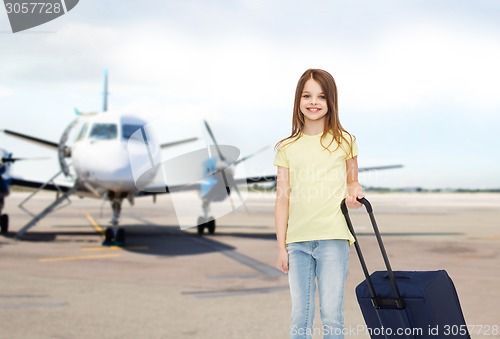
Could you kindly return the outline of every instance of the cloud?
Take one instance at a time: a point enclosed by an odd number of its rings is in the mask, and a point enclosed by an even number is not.
[[[489,112],[500,105],[500,98],[497,94],[500,88],[497,80],[500,76],[500,67],[497,62],[500,58],[500,43],[491,36],[486,36],[477,32],[460,30],[455,27],[442,27],[435,25],[407,27],[385,37],[374,49],[363,52],[362,56],[354,57],[349,66],[343,73],[351,76],[346,91],[346,100],[349,106],[356,109],[387,110],[421,107],[434,103],[446,103],[450,105],[478,109],[482,112]]]
[[[2,86],[0,86],[0,98],[8,97],[9,96],[13,94],[13,91],[9,88]]]

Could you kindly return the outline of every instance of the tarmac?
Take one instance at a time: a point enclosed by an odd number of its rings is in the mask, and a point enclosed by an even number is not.
[[[149,197],[138,198],[132,208],[125,201],[120,222],[128,234],[126,247],[102,247],[102,232],[111,218],[109,206],[97,200],[72,198],[72,203],[41,220],[20,242],[13,237],[31,218],[17,206],[29,193],[14,192],[7,198],[4,212],[10,215],[10,232],[0,238],[0,338],[201,338],[205,339],[238,338],[289,338],[290,302],[287,277],[276,269],[276,242],[274,232],[274,195],[269,193],[250,193],[246,202],[247,210],[241,208],[217,220],[216,234],[199,236],[194,229],[180,230],[169,195],[159,196],[155,205]],[[500,338],[500,194],[432,193],[396,193],[384,194],[367,192],[367,197],[371,202],[394,270],[432,270],[445,269],[453,279],[472,338]],[[349,272],[346,284],[344,312],[347,338],[369,338],[354,292],[355,286],[364,279],[355,251],[351,245]],[[370,271],[383,269],[383,263],[366,213],[361,209],[350,212]],[[32,211],[39,211],[56,197],[53,193],[41,193],[26,205]],[[319,311],[317,306],[314,338],[321,338]]]

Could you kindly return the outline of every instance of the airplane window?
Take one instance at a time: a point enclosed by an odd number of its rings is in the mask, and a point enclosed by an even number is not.
[[[94,124],[90,132],[89,138],[96,139],[104,140],[108,140],[115,139],[117,136],[117,128],[116,124]]]
[[[122,135],[124,140],[129,140],[132,135],[137,131],[142,128],[143,128],[143,125],[139,125],[123,124],[122,127]],[[144,137],[145,136],[145,132],[141,135]],[[146,137],[146,144],[147,142],[147,135]]]
[[[80,131],[76,140],[78,141],[84,138],[84,136],[85,136],[88,129],[88,123],[85,123],[82,127]]]

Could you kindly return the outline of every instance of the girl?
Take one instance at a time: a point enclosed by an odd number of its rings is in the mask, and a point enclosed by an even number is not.
[[[275,222],[278,247],[278,268],[283,272],[288,274],[292,304],[290,338],[311,338],[313,333],[314,301],[317,278],[320,307],[320,313],[323,326],[321,332],[324,338],[343,338],[343,295],[348,263],[349,244],[354,242],[340,209],[341,200],[345,197],[348,208],[357,208],[362,205],[355,198],[363,198],[362,187],[358,182],[357,149],[355,138],[342,128],[338,115],[338,104],[336,84],[333,78],[328,72],[318,69],[309,69],[300,78],[296,88],[291,135],[276,144],[277,153],[274,164],[278,167],[276,204],[275,209]]]

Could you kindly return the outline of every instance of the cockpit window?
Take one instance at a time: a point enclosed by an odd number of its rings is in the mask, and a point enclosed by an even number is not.
[[[134,135],[134,138],[134,139],[141,140],[146,136],[146,141],[145,139],[146,145],[148,142],[146,133],[142,132],[140,136],[139,135],[135,135],[133,134],[145,126],[141,125],[123,124],[122,127],[122,136],[124,140],[128,140]]]
[[[76,140],[78,141],[84,138],[88,129],[88,123],[85,123],[82,127],[80,131]]]
[[[106,140],[116,139],[117,137],[117,125],[115,124],[94,124],[91,129],[90,133],[89,138],[93,139]]]

